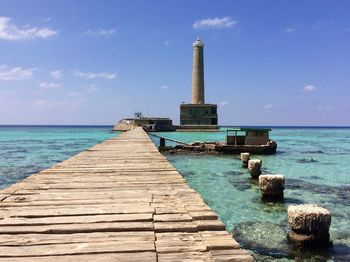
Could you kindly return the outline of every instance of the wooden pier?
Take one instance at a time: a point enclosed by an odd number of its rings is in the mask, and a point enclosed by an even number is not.
[[[148,136],[140,127],[101,143],[52,167],[32,175],[24,180],[0,191],[0,261],[95,261],[245,261],[253,260],[247,251],[240,249],[239,245],[225,229],[224,224],[217,219],[217,215],[205,204],[198,193],[189,187],[184,179],[178,172],[157,149]]]

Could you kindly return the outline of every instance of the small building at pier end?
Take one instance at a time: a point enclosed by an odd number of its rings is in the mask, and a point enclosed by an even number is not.
[[[134,118],[125,118],[121,120],[113,127],[113,131],[128,131],[133,129],[136,127],[140,126],[144,128],[145,130],[155,132],[170,131],[174,131],[174,126],[173,128],[172,120],[169,118],[151,117],[144,117],[141,112],[137,112],[134,114]]]
[[[193,43],[193,60],[192,83],[192,99],[191,103],[182,103],[180,106],[180,126],[177,127],[177,130],[213,130],[218,130],[218,123],[217,104],[205,104],[204,79],[204,55],[203,53],[204,45],[200,38],[196,38],[198,39]]]

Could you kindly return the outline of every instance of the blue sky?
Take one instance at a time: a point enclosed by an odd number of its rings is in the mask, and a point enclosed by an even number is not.
[[[199,35],[205,44],[205,80],[206,102],[219,104],[219,125],[350,125],[350,1],[335,0],[303,1],[257,1],[195,1],[191,0],[175,1],[80,1],[0,0],[0,124],[113,124],[123,117],[131,117],[135,111],[142,111],[145,116],[171,117],[177,124],[179,119],[179,103],[191,101],[192,42]]]

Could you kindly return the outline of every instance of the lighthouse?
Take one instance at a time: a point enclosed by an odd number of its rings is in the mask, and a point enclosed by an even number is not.
[[[196,41],[193,43],[193,60],[192,81],[192,104],[203,104],[205,103],[204,92],[204,60],[203,53],[204,45],[199,37],[198,37]]]
[[[196,131],[200,130],[213,129],[217,129],[218,121],[217,108],[217,104],[206,104],[205,101],[204,78],[204,44],[200,38],[198,37],[192,45],[193,49],[193,56],[192,79],[192,99],[191,103],[184,103],[180,105],[180,125],[178,129],[192,130]]]

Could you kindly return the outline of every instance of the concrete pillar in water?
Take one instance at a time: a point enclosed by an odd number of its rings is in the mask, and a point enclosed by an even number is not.
[[[263,160],[256,159],[252,159],[248,161],[248,170],[252,178],[257,179],[261,173],[262,161]]]
[[[203,104],[205,103],[204,92],[204,60],[203,51],[204,45],[198,36],[197,41],[193,43],[193,65],[192,86],[192,104]]]
[[[260,175],[259,178],[259,185],[262,196],[262,198],[267,198],[272,200],[276,200],[283,199],[283,194],[285,182],[285,179],[283,175],[275,175],[267,174],[265,175]]]
[[[158,147],[165,147],[166,143],[165,145],[165,139],[161,137],[160,140],[160,146]]]
[[[288,240],[292,243],[295,248],[322,247],[329,247],[331,243],[330,240],[329,229],[331,222],[331,216],[330,212],[326,209],[316,205],[308,204],[303,205],[291,206],[288,207],[288,223],[292,230],[288,234]]]
[[[250,153],[241,153],[240,156],[242,163],[242,167],[247,168],[248,166],[248,162],[250,158]]]

